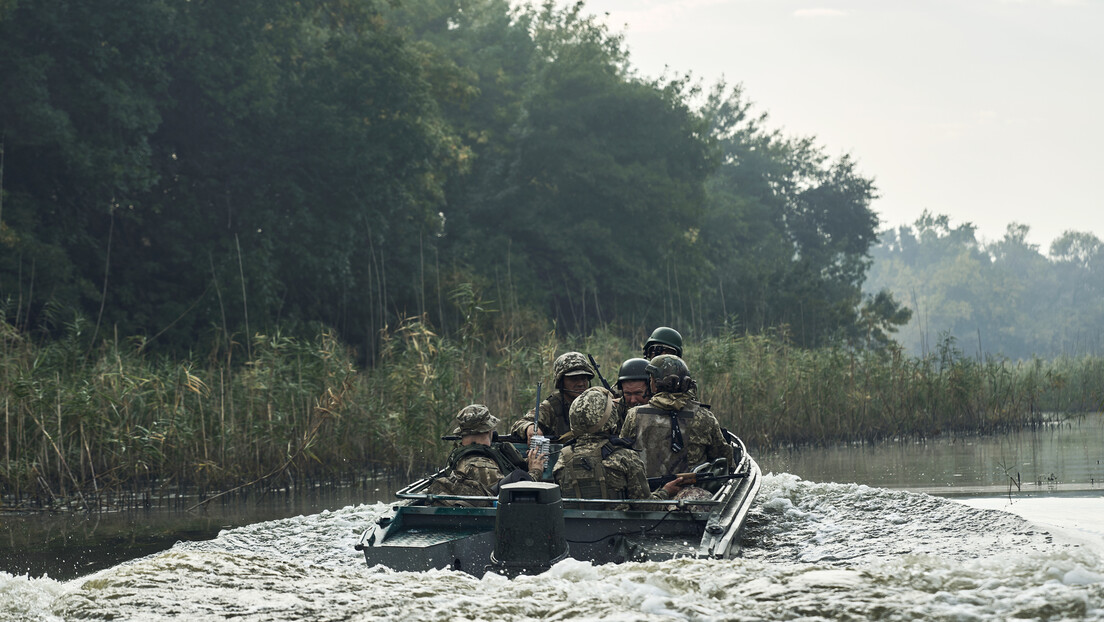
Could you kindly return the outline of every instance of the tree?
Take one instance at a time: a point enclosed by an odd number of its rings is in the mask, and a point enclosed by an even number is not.
[[[547,310],[565,331],[586,330],[587,323],[619,317],[659,317],[662,310],[648,308],[655,288],[666,282],[664,270],[677,256],[682,270],[694,270],[694,238],[701,223],[702,185],[714,159],[700,119],[688,106],[687,82],[651,83],[630,78],[620,40],[581,12],[581,6],[561,10],[549,3],[523,19],[531,25],[535,47],[506,152],[488,154],[486,188],[494,187],[479,204],[470,204],[467,217],[474,231],[483,233],[470,250],[471,261],[487,274],[497,265],[508,264],[521,297]]]
[[[705,113],[723,153],[722,163],[709,180],[708,223],[703,235],[715,268],[709,283],[716,285],[720,316],[734,315],[750,330],[788,325],[802,345],[817,346],[856,330],[860,319],[861,287],[868,265],[867,252],[874,242],[878,218],[868,207],[875,194],[874,183],[858,174],[855,162],[846,155],[833,162],[809,138],[789,139],[765,129],[766,115],[753,116],[739,88],[730,90],[719,84],[709,96]],[[887,312],[886,320],[900,317],[887,299],[884,305],[873,307],[869,312]]]
[[[137,4],[108,0],[45,0],[41,2],[8,2],[0,5],[0,119],[0,144],[3,150],[2,227],[4,252],[0,254],[0,296],[20,302],[15,314],[18,325],[50,327],[48,308],[82,308],[94,313],[103,308],[112,276],[112,251],[119,247],[118,229],[144,212],[143,196],[159,179],[149,138],[162,121],[159,105],[169,82],[167,50],[173,45],[172,11],[164,1]]]

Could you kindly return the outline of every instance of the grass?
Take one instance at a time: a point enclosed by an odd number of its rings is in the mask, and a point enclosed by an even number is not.
[[[105,342],[89,348],[82,325],[76,321],[65,339],[38,345],[0,321],[0,405],[3,409],[0,491],[4,506],[101,508],[129,499],[188,494],[204,499],[238,487],[273,489],[341,482],[379,468],[412,476],[442,462],[449,448],[439,437],[450,432],[453,414],[470,402],[486,403],[503,421],[501,431],[532,405],[537,380],[549,387],[551,363],[563,351],[576,350],[595,355],[607,380],[614,384],[620,361],[638,354],[643,335],[620,336],[607,327],[583,338],[559,339],[552,332],[507,330],[474,314],[456,337],[443,336],[415,317],[383,333],[379,359],[370,369],[356,369],[354,354],[324,327],[309,339],[257,334],[248,345],[232,342],[180,361],[148,354],[141,341]],[[965,357],[949,339],[934,355],[919,360],[895,350],[855,352],[841,347],[802,351],[778,335],[727,334],[688,345],[687,360],[702,397],[726,426],[756,448],[927,437],[946,432],[979,433],[1037,424],[1056,414],[1104,410],[1104,362],[1091,358],[1019,361]]]

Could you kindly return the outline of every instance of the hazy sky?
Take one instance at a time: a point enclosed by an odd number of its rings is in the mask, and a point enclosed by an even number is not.
[[[769,125],[791,136],[812,136],[832,156],[849,153],[858,160],[860,173],[874,178],[881,196],[873,204],[885,227],[913,223],[925,209],[950,216],[952,224],[975,223],[979,237],[989,241],[1001,238],[1010,222],[1031,226],[1030,240],[1046,252],[1051,242],[1066,230],[1087,231],[1104,238],[1104,0],[875,0],[794,2],[787,0],[587,0],[587,11],[603,17],[614,32],[623,33],[634,66],[645,76],[658,76],[666,66],[676,72],[690,71],[709,85],[723,77],[730,84],[743,83],[745,96],[770,117]]]

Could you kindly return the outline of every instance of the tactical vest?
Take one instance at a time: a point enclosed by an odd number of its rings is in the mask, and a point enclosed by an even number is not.
[[[561,488],[566,488],[567,496],[576,498],[619,499],[624,499],[624,489],[615,489],[610,484],[602,458],[604,449],[609,445],[608,441],[600,445],[589,446],[582,451],[578,451],[578,445],[574,449],[570,460],[565,463],[561,477]]]
[[[447,474],[433,479],[427,489],[427,494],[436,494],[466,496],[494,496],[481,482],[469,477],[457,469],[460,461],[472,455],[481,455],[493,460],[503,475],[513,471],[514,465],[497,448],[479,444],[470,444],[456,447],[450,454],[447,463],[449,470]],[[460,500],[440,500],[436,503],[451,506],[489,506],[491,502],[472,502]]]
[[[688,426],[684,424],[695,416],[698,408],[697,403],[691,403],[683,410],[675,412],[646,405],[637,407],[636,415],[637,423],[635,448],[641,451],[641,457],[644,461],[647,477],[654,477],[688,471],[692,465],[688,464],[685,440],[680,452],[671,452],[672,434],[672,414],[678,419],[682,434]],[[632,430],[623,430],[623,434],[633,434]]]
[[[553,432],[556,437],[560,437],[570,431],[570,424],[568,416],[569,407],[566,404],[562,391],[558,390],[544,400],[551,408],[554,430]]]
[[[473,444],[458,446],[451,452],[446,464],[454,470],[461,460],[473,454],[483,455],[493,460],[499,468],[503,475],[510,473],[516,467],[502,452],[498,447],[473,443]]]

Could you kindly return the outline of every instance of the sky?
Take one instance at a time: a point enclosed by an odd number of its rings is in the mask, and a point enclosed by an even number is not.
[[[949,216],[951,226],[974,223],[979,240],[998,241],[1012,222],[1030,227],[1028,240],[1046,254],[1052,241],[1068,230],[1091,233],[1104,241],[1104,199],[1099,188],[1104,179],[1104,0],[810,0],[587,0],[586,11],[600,17],[614,33],[623,34],[633,67],[644,77],[690,72],[708,87],[720,80],[743,86],[744,97],[769,116],[768,126],[792,137],[813,137],[828,156],[852,155],[861,174],[874,179],[879,196],[871,205],[885,228],[913,224],[924,211]]]

